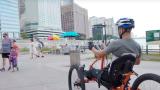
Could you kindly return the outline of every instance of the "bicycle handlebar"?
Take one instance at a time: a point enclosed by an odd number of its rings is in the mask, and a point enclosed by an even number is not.
[[[104,56],[101,61],[101,71],[104,67],[104,66],[105,60],[104,62],[105,58]],[[96,61],[95,59],[91,65],[90,65],[89,69],[92,69],[94,64],[98,61],[100,61],[96,59]],[[98,50],[102,50],[102,49],[99,45],[95,44],[94,47]],[[107,47],[110,43],[110,40],[106,45]],[[93,43],[93,42],[92,41],[92,43]]]

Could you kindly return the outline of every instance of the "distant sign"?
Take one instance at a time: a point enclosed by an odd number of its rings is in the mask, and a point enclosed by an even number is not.
[[[160,30],[153,30],[149,31],[146,31],[146,42],[159,41],[160,39]]]

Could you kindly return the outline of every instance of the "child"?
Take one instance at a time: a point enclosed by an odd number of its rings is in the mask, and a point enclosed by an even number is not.
[[[14,73],[15,70],[14,69],[16,68],[18,72],[19,70],[19,69],[17,65],[17,58],[18,54],[16,48],[12,47],[11,46],[11,50],[9,58],[13,71]]]

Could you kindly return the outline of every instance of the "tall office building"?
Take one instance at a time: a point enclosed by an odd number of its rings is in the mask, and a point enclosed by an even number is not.
[[[73,4],[75,2],[72,0],[61,0],[61,5],[63,6]]]
[[[92,28],[93,39],[96,40],[103,40],[103,27],[101,27],[97,26],[99,27],[95,26]],[[102,25],[100,24],[95,24],[98,25]]]
[[[48,36],[53,34],[62,32],[61,25],[61,14],[60,7],[61,3],[60,0],[25,0],[25,9],[24,16],[22,17],[24,22],[25,22],[24,28],[25,32],[26,32],[31,36],[37,37],[40,38],[44,38],[48,37]]]
[[[25,0],[18,0],[19,2],[19,11],[20,23],[20,31],[23,32],[24,30],[24,22],[23,17],[25,10]]]
[[[95,33],[95,31],[98,31],[93,29],[95,29],[94,26],[95,25],[102,24],[100,25],[105,25],[106,26],[105,29],[103,27],[103,36],[105,33],[104,29],[105,30],[106,28],[106,34],[107,36],[111,36],[118,37],[118,31],[117,27],[114,22],[113,18],[111,18],[99,17],[101,18],[97,17],[94,16],[90,18],[89,21],[89,35],[90,39],[91,37],[95,37],[93,35],[93,33]],[[94,30],[94,32],[93,31]]]
[[[25,11],[25,0],[18,0],[19,4],[19,11],[20,17]]]
[[[81,37],[82,38],[84,39],[88,38],[88,11],[85,9],[81,7],[76,4],[69,4],[71,5],[66,5],[61,7],[61,11],[62,23],[62,27],[63,31],[67,32],[68,31],[74,31],[80,33]]]
[[[18,0],[0,0],[0,39],[2,39],[2,35],[5,31],[6,32],[8,33],[10,38],[15,38],[13,39],[18,38],[19,38],[20,32],[19,17],[19,13],[18,4]]]
[[[103,24],[105,23],[103,22],[107,19],[104,17],[100,17],[100,18],[93,16],[94,17],[90,17],[89,20],[89,36],[91,39],[94,35],[92,34],[94,34],[96,30],[93,31],[94,28],[95,30],[94,25]],[[103,34],[103,31],[102,32]]]

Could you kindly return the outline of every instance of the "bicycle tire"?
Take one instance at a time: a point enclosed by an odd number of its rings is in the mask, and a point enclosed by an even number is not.
[[[69,90],[73,90],[72,84],[73,84],[72,79],[72,75],[74,68],[76,70],[78,77],[80,80],[80,81],[84,81],[84,77],[83,73],[79,70],[79,66],[77,65],[72,65],[69,71],[68,78],[68,82]],[[81,90],[85,90],[85,83],[80,83],[80,86]]]
[[[132,86],[132,90],[139,90],[139,88],[138,88],[140,84],[141,84],[147,80],[149,80],[159,83],[160,86],[160,76],[152,73],[146,73],[148,74],[144,74],[137,78],[134,82]],[[141,88],[140,90],[142,90]]]

